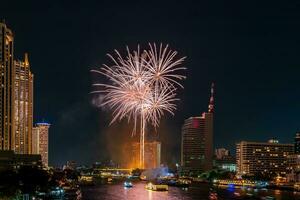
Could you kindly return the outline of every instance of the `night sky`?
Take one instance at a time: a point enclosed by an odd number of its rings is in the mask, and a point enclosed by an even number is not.
[[[74,1],[35,1],[31,0],[21,1],[8,0],[0,2],[0,19],[4,19],[15,35],[15,58],[23,58],[24,52],[28,52],[32,71],[35,75],[34,90],[34,122],[44,121],[51,123],[49,149],[50,165],[62,165],[68,160],[74,160],[81,164],[86,164],[107,159],[118,159],[122,141],[130,136],[130,127],[124,122],[109,127],[110,113],[97,108],[92,103],[93,97],[89,94],[94,77],[89,71],[110,62],[105,53],[112,53],[114,48],[124,52],[126,44],[133,49],[140,43],[143,47],[149,42],[169,44],[171,48],[178,51],[180,56],[188,56],[185,65],[188,69],[186,73],[187,79],[184,83],[185,89],[180,92],[180,100],[175,118],[170,116],[162,122],[158,132],[163,144],[163,162],[168,163],[178,162],[180,157],[180,138],[181,126],[185,118],[198,115],[207,110],[210,83],[214,81],[216,86],[215,109],[215,130],[214,135],[215,147],[224,147],[234,151],[235,143],[241,140],[250,140],[265,141],[274,136],[282,142],[291,142],[296,131],[300,129],[300,21],[299,2],[273,1],[262,3],[262,1],[197,1],[193,2],[183,1],[179,4],[175,1],[122,1],[118,3],[114,1],[82,1],[78,4]],[[103,80],[98,76],[98,81]]]

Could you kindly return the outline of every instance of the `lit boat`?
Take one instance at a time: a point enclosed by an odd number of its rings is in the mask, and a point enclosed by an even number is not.
[[[237,187],[235,186],[244,187],[261,188],[264,188],[268,186],[268,182],[264,181],[258,181],[242,180],[214,180],[214,184],[219,185],[226,185],[230,187]]]
[[[145,188],[149,190],[156,191],[168,191],[168,185],[158,184],[154,184],[150,182],[147,184],[146,184]]]
[[[124,183],[124,187],[129,188],[133,187],[133,186],[132,182],[128,181],[125,181]]]
[[[187,179],[170,179],[164,182],[167,183],[168,186],[182,187],[186,188],[187,186],[188,188],[191,183],[191,181]]]
[[[108,183],[112,183],[113,179],[112,178],[108,178],[107,181]]]
[[[191,180],[187,179],[178,179],[176,186],[183,187],[187,187],[191,184]]]
[[[240,197],[242,195],[238,192],[234,192],[234,194],[236,197]]]
[[[294,189],[297,191],[300,191],[300,182],[296,182],[294,185]]]
[[[84,175],[80,177],[79,180],[80,185],[94,185],[93,176],[90,176]]]
[[[267,200],[275,200],[275,197],[269,196],[265,196],[267,197],[263,197],[260,199]]]

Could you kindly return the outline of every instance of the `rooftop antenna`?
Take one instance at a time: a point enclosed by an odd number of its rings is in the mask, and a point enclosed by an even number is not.
[[[210,113],[214,113],[214,82],[212,82],[211,87],[211,91],[209,92],[211,92],[209,104],[208,108],[208,112]]]

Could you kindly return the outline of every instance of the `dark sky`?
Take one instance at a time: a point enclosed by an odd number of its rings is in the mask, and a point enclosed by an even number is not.
[[[52,124],[50,131],[50,164],[59,165],[68,160],[75,160],[79,163],[91,163],[97,160],[115,158],[121,142],[130,131],[126,123],[109,127],[110,113],[92,107],[90,94],[92,81],[90,70],[110,61],[104,54],[110,53],[115,49],[124,50],[126,45],[134,49],[138,44],[145,45],[149,42],[167,43],[182,56],[186,56],[187,79],[184,83],[185,88],[180,95],[181,100],[174,118],[170,117],[162,121],[161,127],[158,131],[163,143],[164,158],[165,162],[177,162],[180,156],[180,128],[185,118],[198,115],[207,109],[210,82],[215,81],[216,85],[215,131],[214,138],[216,147],[224,147],[234,150],[235,143],[241,140],[253,140],[264,141],[274,136],[282,142],[292,142],[292,137],[300,127],[300,21],[299,2],[275,1],[207,1],[183,2],[169,1],[120,1],[83,1],[79,2],[62,0],[42,1],[25,0],[27,1],[6,0],[0,3],[0,18],[4,19],[15,35],[15,58],[22,58],[24,52],[29,52],[32,71],[35,75],[34,98],[34,122],[44,120]]]

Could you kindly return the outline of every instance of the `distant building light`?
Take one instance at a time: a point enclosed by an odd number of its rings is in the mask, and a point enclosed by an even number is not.
[[[40,123],[36,123],[37,126],[50,126],[52,124],[49,123],[44,122]]]
[[[272,143],[277,144],[279,143],[279,140],[274,139],[270,139],[269,141],[268,139],[268,143]]]

